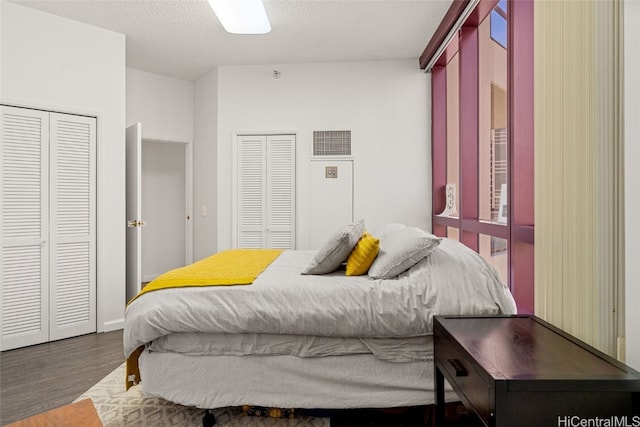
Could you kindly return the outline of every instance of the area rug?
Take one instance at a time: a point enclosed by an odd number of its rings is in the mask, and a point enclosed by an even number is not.
[[[88,398],[92,400],[104,427],[148,427],[201,426],[205,410],[192,407],[187,407],[169,402],[160,398],[144,397],[139,385],[126,390],[124,386],[125,368],[124,363],[75,400]],[[275,427],[330,427],[330,421],[329,417],[319,417],[302,414],[296,414],[295,419],[280,419],[276,418],[247,416],[240,407],[213,409],[217,421],[216,427],[270,426]]]

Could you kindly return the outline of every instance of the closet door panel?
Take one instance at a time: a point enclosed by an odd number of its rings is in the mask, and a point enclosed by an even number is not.
[[[0,210],[2,214],[0,237],[0,281],[1,285],[0,300],[1,313],[0,328],[0,351],[48,341],[49,296],[48,289],[49,242],[48,237],[49,209],[48,202],[49,162],[49,116],[47,112],[2,106],[0,122]]]
[[[239,169],[238,174],[238,246],[242,248],[262,248],[266,246],[266,234],[265,209],[266,201],[265,194],[266,164],[265,160],[266,138],[262,136],[240,136],[238,142]]]
[[[96,192],[95,183],[96,157],[96,118],[51,113],[51,139],[50,143],[51,185],[50,191],[51,209],[51,306],[50,339],[55,340],[96,331],[95,293],[96,285]]]
[[[267,196],[266,200],[267,226],[267,247],[273,248],[290,249],[295,248],[295,135],[290,135],[267,136]]]

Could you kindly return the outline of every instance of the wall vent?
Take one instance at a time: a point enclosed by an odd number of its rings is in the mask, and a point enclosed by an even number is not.
[[[343,130],[341,131],[313,131],[313,156],[351,156],[351,130]]]

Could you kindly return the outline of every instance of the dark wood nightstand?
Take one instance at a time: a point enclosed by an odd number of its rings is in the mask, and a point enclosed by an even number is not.
[[[444,377],[449,382],[467,408],[475,413],[485,426],[502,426],[533,427],[548,426],[565,427],[587,425],[640,426],[640,373],[534,316],[498,316],[494,317],[436,316],[434,320],[434,350],[436,401],[436,421],[438,426],[444,426]]]

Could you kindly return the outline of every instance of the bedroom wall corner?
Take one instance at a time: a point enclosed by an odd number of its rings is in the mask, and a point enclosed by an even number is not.
[[[194,86],[194,145],[194,196],[193,200],[194,224],[194,262],[218,251],[218,178],[217,174],[218,166],[218,136],[218,68],[214,68],[196,80]]]
[[[636,369],[640,369],[640,331],[637,327],[640,322],[640,312],[637,308],[640,302],[640,264],[636,262],[640,249],[640,195],[637,185],[640,181],[640,143],[640,123],[637,119],[640,115],[640,81],[636,78],[640,73],[640,53],[635,42],[640,38],[640,27],[636,24],[640,19],[640,2],[633,0],[626,0],[623,5],[624,9],[624,84],[625,101],[624,110],[624,128],[625,210],[625,252],[626,256],[625,269],[625,293],[626,319],[625,323],[626,339],[625,345],[626,349],[625,362]]]
[[[8,104],[70,113],[96,116],[98,120],[97,147],[97,331],[121,329],[124,324],[125,286],[125,109],[125,36],[121,34],[43,12],[10,2],[2,1],[1,42],[1,101]]]

